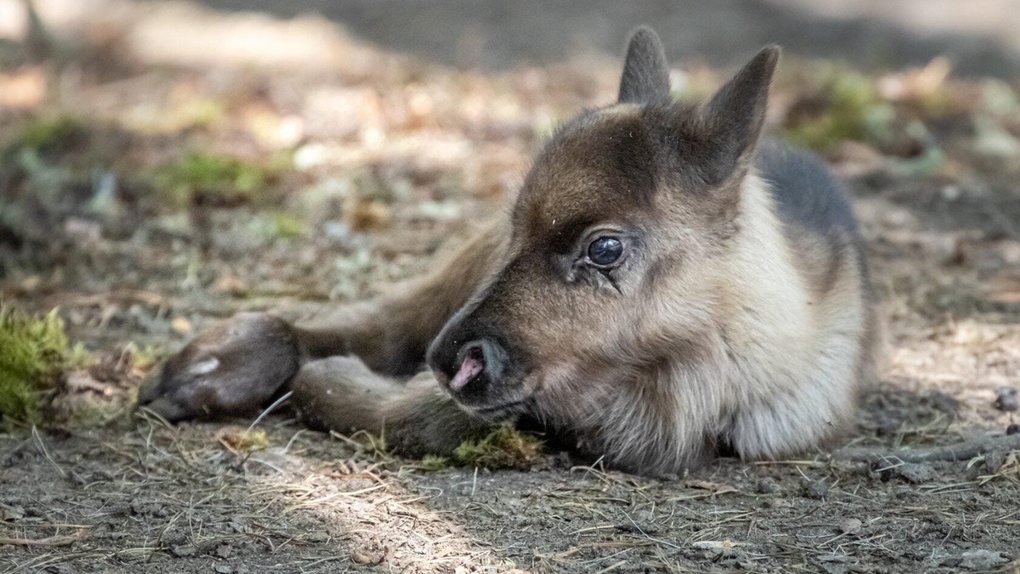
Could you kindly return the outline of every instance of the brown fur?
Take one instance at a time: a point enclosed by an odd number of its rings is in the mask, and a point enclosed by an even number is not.
[[[289,327],[293,339],[266,336],[266,329],[242,329],[249,339],[224,343],[224,349],[248,348],[196,375],[188,370],[215,355],[223,330],[199,338],[167,365],[158,384],[149,385],[142,402],[173,418],[230,411],[176,402],[182,388],[215,386],[248,361],[267,375],[251,380],[260,397],[290,384],[296,407],[308,424],[321,428],[385,432],[391,444],[410,454],[447,454],[463,439],[497,420],[526,418],[576,440],[579,450],[625,469],[650,474],[680,472],[729,449],[746,458],[778,457],[822,445],[850,421],[859,385],[870,377],[875,323],[857,231],[785,212],[760,174],[755,152],[763,123],[769,83],[779,52],[767,47],[700,109],[668,100],[668,74],[656,35],[644,28],[632,38],[617,105],[588,112],[563,127],[536,160],[508,219],[486,229],[431,275],[374,301],[345,308],[323,325]],[[602,268],[592,258],[592,241],[609,237],[619,241],[623,255]],[[226,403],[246,403],[243,388],[230,384]],[[390,378],[415,374],[427,358],[431,370],[404,383]],[[279,325],[278,320],[246,318],[239,323]]]

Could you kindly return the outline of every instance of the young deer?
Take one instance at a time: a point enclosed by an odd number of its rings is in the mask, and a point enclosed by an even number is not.
[[[141,393],[140,403],[169,419],[248,413],[289,387],[296,409],[310,426],[386,433],[388,442],[409,455],[448,453],[465,438],[500,420],[524,421],[576,442],[578,450],[625,470],[648,474],[675,473],[697,465],[724,450],[748,459],[778,457],[820,445],[852,419],[857,388],[870,377],[875,326],[862,244],[851,208],[825,166],[813,156],[774,145],[758,145],[779,48],[766,46],[702,107],[671,100],[668,67],[657,35],[641,28],[630,39],[617,104],[585,112],[561,127],[537,158],[509,215],[469,241],[434,273],[390,295],[342,309],[321,326],[292,325],[268,315],[242,315],[198,337],[173,358]]]

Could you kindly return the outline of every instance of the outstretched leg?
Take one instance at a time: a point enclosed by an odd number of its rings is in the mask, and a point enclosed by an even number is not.
[[[364,430],[385,437],[388,446],[406,456],[422,456],[426,454],[450,455],[461,442],[485,428],[486,423],[460,409],[429,373],[422,373],[404,384],[375,374],[360,360],[354,357],[331,357],[310,362],[304,365],[291,383],[292,404],[304,423],[315,429],[347,433]]]
[[[500,221],[475,236],[432,273],[373,300],[344,307],[326,319],[310,324],[296,326],[276,317],[262,314],[242,314],[203,333],[168,361],[139,390],[139,404],[173,421],[199,417],[248,415],[278,393],[298,372],[302,365],[321,358],[342,355],[356,355],[372,370],[391,376],[411,376],[422,368],[427,347],[444,325],[489,275],[502,255],[508,235],[505,222]],[[419,398],[426,402],[432,400],[424,391]]]

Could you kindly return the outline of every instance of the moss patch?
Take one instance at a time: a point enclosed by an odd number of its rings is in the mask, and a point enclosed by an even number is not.
[[[0,308],[0,367],[0,421],[8,426],[12,423],[41,424],[44,404],[43,395],[54,387],[65,370],[83,362],[85,354],[80,346],[70,347],[64,329],[64,325],[55,310],[43,316],[30,316],[12,309]]]
[[[179,206],[185,205],[198,195],[217,201],[250,203],[264,196],[267,187],[275,177],[277,170],[273,167],[266,167],[234,157],[195,151],[188,154],[176,161],[166,164],[155,169],[152,180],[163,201]]]
[[[835,69],[830,72],[822,83],[816,100],[817,108],[803,113],[791,113],[785,128],[787,136],[793,141],[816,150],[825,151],[841,141],[848,140],[877,143],[889,137],[892,122],[895,118],[895,110],[891,104],[881,99],[877,87],[872,79],[851,71]]]
[[[533,466],[539,459],[542,449],[542,442],[532,435],[520,432],[512,424],[504,423],[492,429],[489,433],[478,439],[469,439],[458,446],[454,452],[454,462],[459,465],[483,467],[493,469],[527,469]]]
[[[55,118],[37,119],[25,126],[18,135],[11,147],[32,150],[40,154],[51,154],[65,152],[76,143],[81,141],[87,134],[86,128],[79,120],[65,116]]]
[[[228,428],[221,432],[218,437],[222,444],[233,452],[244,455],[267,449],[270,443],[266,432],[262,429],[249,429]]]
[[[417,466],[424,470],[432,472],[451,467],[451,462],[449,458],[435,455],[425,455]]]

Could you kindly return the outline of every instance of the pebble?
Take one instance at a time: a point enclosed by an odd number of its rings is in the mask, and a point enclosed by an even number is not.
[[[985,455],[984,466],[985,471],[991,474],[998,473],[1005,463],[1007,455],[1006,452],[1000,450],[986,453]]]
[[[1001,386],[996,391],[996,398],[993,405],[998,410],[1006,412],[1016,412],[1020,407],[1020,403],[1018,403],[1018,394],[1015,388],[1007,386]]]
[[[899,466],[895,469],[896,474],[911,483],[917,484],[929,482],[935,479],[938,476],[935,470],[930,464],[924,463],[906,463]]]
[[[859,531],[863,527],[863,523],[860,519],[854,518],[850,518],[841,524],[840,528],[840,532],[844,534],[853,534]]]
[[[180,545],[172,548],[172,552],[174,556],[181,557],[187,557],[194,556],[198,550],[196,546],[192,545]]]
[[[829,492],[829,486],[823,482],[817,481],[818,482],[813,482],[807,487],[807,491],[806,493],[809,498],[824,500],[827,496]]]
[[[1006,430],[1006,435],[1013,435],[1020,434],[1020,424],[1013,423],[1009,425]]]
[[[779,485],[772,477],[764,477],[756,484],[756,489],[759,494],[773,494],[778,492],[781,490]]]
[[[313,531],[308,533],[304,539],[306,542],[317,543],[325,543],[329,541],[331,537],[329,532],[319,530],[321,531]]]
[[[993,569],[994,567],[1008,562],[1007,558],[1003,557],[1001,552],[982,549],[964,552],[961,556],[960,566],[965,569],[977,571],[988,571]]]
[[[955,185],[948,185],[942,188],[942,196],[945,200],[950,202],[958,200],[962,194],[960,187]]]

